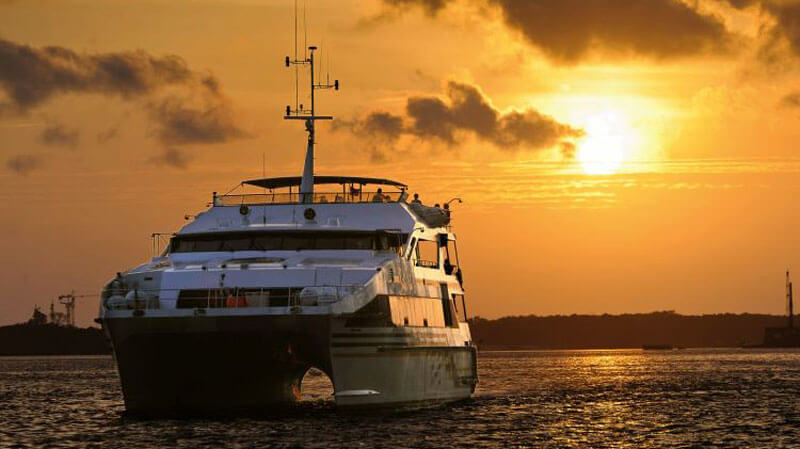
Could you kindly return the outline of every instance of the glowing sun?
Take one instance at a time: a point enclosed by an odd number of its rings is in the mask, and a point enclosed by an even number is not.
[[[626,159],[630,157],[630,152],[635,143],[636,135],[625,115],[617,111],[607,110],[600,112],[593,113],[585,118],[583,126],[586,134],[578,143],[577,158],[584,172],[588,174],[611,174],[616,172]]]

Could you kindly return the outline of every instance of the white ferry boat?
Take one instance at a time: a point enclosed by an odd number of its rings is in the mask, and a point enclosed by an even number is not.
[[[247,180],[241,184],[257,192],[213,195],[210,207],[173,235],[164,252],[147,263],[118,274],[103,287],[98,321],[112,343],[127,411],[136,414],[218,413],[233,410],[264,410],[299,400],[302,378],[312,367],[321,370],[331,379],[337,406],[417,406],[469,398],[477,384],[476,351],[469,330],[462,275],[449,209],[409,200],[406,184],[379,178],[314,175],[314,121],[331,118],[314,115],[313,91],[339,84],[315,84],[313,77],[314,46],[308,58],[285,62],[310,65],[312,109],[287,107],[286,118],[304,120],[309,135],[303,176]]]

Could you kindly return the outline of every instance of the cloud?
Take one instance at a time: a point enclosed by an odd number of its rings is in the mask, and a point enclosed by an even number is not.
[[[729,50],[732,37],[718,18],[703,14],[679,0],[471,0],[482,6],[493,6],[498,7],[507,26],[519,32],[530,43],[539,48],[552,60],[567,63],[574,63],[584,58],[598,48],[608,53],[640,55],[657,59],[690,56],[712,52],[724,52]],[[406,9],[411,6],[419,6],[432,16],[442,11],[452,0],[384,0],[385,4],[394,9]]]
[[[37,48],[0,39],[0,87],[9,99],[10,105],[22,112],[46,102],[57,95],[68,93],[95,93],[130,98],[150,93],[162,86],[191,83],[195,76],[182,58],[172,55],[161,57],[152,56],[141,50],[124,52],[93,54],[79,53],[63,47],[53,46]]]
[[[387,112],[373,112],[362,120],[354,122],[352,130],[357,135],[390,141],[397,140],[405,131],[403,118]]]
[[[39,139],[43,144],[54,146],[60,146],[73,148],[77,146],[79,139],[79,132],[74,129],[70,129],[63,125],[59,124],[51,124],[46,126],[40,134]]]
[[[560,144],[560,151],[563,159],[568,160],[572,160],[576,157],[577,149],[575,143],[567,141],[562,141]]]
[[[44,162],[40,155],[21,154],[10,157],[6,161],[6,168],[19,175],[27,175],[32,171],[42,167]]]
[[[780,104],[781,106],[789,108],[800,108],[800,92],[793,92],[786,95],[781,99]]]
[[[410,7],[421,7],[431,16],[435,15],[446,7],[449,0],[384,0],[384,3],[392,7],[400,10],[407,9]]]
[[[800,54],[800,2],[764,2],[762,5],[768,12],[774,16],[777,22],[775,33],[783,37],[789,45],[790,49],[796,56]]]
[[[392,144],[405,135],[413,136],[424,141],[444,143],[451,147],[458,145],[463,134],[470,134],[501,149],[510,151],[523,150],[541,150],[558,146],[562,148],[562,155],[569,156],[574,155],[574,147],[568,140],[580,137],[584,134],[582,130],[560,123],[554,119],[533,109],[501,111],[495,108],[476,86],[450,81],[447,86],[446,101],[438,97],[412,97],[407,99],[405,117],[381,111],[372,113],[341,125],[367,141]]]
[[[157,128],[156,133],[161,141],[171,145],[205,143],[219,143],[246,136],[236,123],[233,112],[227,101],[217,95],[215,89],[207,88],[205,94],[198,97],[192,97],[184,95],[171,95],[148,104],[148,111]]]
[[[119,128],[115,126],[107,129],[97,134],[97,141],[100,143],[106,143],[118,137],[119,135]]]
[[[0,39],[0,115],[23,114],[50,101],[57,96],[67,94],[95,94],[137,101],[148,114],[158,139],[165,145],[165,161],[175,166],[184,166],[188,158],[179,155],[176,145],[220,143],[249,135],[238,126],[231,103],[222,92],[220,82],[211,75],[196,72],[180,57],[175,55],[153,56],[141,50],[90,54],[77,52],[60,46],[34,47]],[[76,146],[78,141],[78,133],[60,125],[48,127],[39,138],[48,145]],[[117,135],[116,127],[97,135],[99,143],[107,142]]]
[[[760,51],[761,58],[767,62],[776,63],[781,63],[780,58],[784,56],[781,52],[781,45],[785,44],[790,52],[796,56],[800,56],[800,1],[794,0],[719,0],[738,9],[743,9],[758,5],[762,10],[774,18],[776,24],[767,30],[769,39]]]
[[[173,147],[166,147],[161,154],[150,159],[149,162],[157,164],[165,164],[176,168],[185,169],[188,165],[188,163],[191,159],[189,155],[180,149]]]

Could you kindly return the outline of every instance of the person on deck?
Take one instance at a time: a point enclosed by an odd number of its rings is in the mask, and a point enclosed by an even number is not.
[[[421,200],[419,198],[419,194],[417,193],[414,194],[414,199],[410,202],[413,204],[422,204]]]
[[[385,202],[385,196],[383,195],[382,188],[378,188],[372,199],[372,202]]]

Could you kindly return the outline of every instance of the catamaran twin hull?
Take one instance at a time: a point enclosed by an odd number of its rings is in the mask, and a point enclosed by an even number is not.
[[[215,413],[235,409],[263,409],[298,400],[303,375],[312,367],[322,370],[332,381],[337,406],[389,406],[451,401],[469,397],[477,384],[476,353],[469,330],[455,235],[450,231],[448,210],[405,201],[404,189],[395,196],[371,202],[372,194],[352,194],[355,183],[390,181],[361,178],[319,177],[314,181],[344,184],[330,202],[242,204],[247,198],[214,197],[213,205],[174,235],[162,255],[114,277],[103,289],[99,319],[114,349],[128,412],[146,414]],[[280,178],[262,183],[296,183],[300,180]],[[254,199],[263,202],[272,199],[261,194]]]
[[[369,311],[405,302],[424,299],[377,297],[363,312],[347,317],[300,315],[214,315],[177,317],[161,317],[135,316],[105,319],[104,326],[113,344],[121,378],[126,408],[129,413],[149,415],[211,413],[231,411],[261,411],[295,402],[300,398],[302,377],[312,366],[322,370],[333,381],[335,403],[340,406],[374,406],[419,405],[469,398],[477,382],[475,347],[464,343],[454,345],[455,340],[463,340],[461,327],[367,327],[386,319]]]

